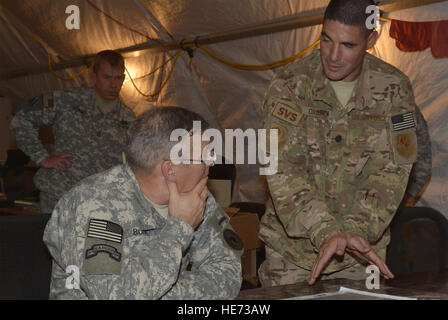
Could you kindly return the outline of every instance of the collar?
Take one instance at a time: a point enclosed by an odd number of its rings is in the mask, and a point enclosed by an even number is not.
[[[126,177],[129,181],[132,187],[133,200],[136,200],[146,214],[143,216],[139,216],[138,219],[147,229],[154,229],[161,228],[165,224],[165,220],[155,209],[150,203],[142,192],[139,185],[137,180],[132,170],[128,164],[121,164]]]
[[[68,90],[71,95],[77,100],[76,106],[81,112],[93,115],[94,114],[98,115],[103,114],[100,110],[97,105],[97,95],[94,87],[75,87]],[[117,110],[115,112],[117,121],[130,122],[135,121],[135,116],[134,112],[123,103],[119,97],[116,102],[117,106]],[[64,94],[67,94],[62,90],[60,91]]]
[[[366,53],[364,57],[362,69],[358,79],[358,82],[353,91],[354,92],[347,105],[347,112],[349,112],[353,109],[362,110],[373,106],[373,101],[370,90],[369,91],[371,74],[370,61],[371,59],[370,54]],[[330,84],[328,78],[325,76],[320,58],[320,52],[317,51],[318,62],[315,74],[314,73],[311,89],[311,100],[322,101],[331,106],[334,106],[334,101],[338,101],[333,89]]]

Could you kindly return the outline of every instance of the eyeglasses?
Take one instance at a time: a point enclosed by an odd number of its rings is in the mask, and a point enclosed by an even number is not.
[[[215,163],[217,158],[216,154],[212,155],[209,154],[202,158],[205,158],[203,159],[187,159],[183,158],[165,159],[162,160],[166,161],[171,161],[175,164],[202,164],[202,163],[208,166],[213,166]]]

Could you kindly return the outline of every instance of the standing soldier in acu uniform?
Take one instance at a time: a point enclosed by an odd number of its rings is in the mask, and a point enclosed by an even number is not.
[[[385,278],[394,277],[385,263],[386,248],[390,240],[388,227],[404,195],[413,163],[416,161],[418,148],[416,127],[424,125],[424,120],[415,103],[410,82],[404,74],[392,66],[365,52],[373,47],[378,37],[378,32],[366,28],[366,8],[374,3],[369,0],[332,0],[326,10],[323,26],[320,49],[302,60],[289,65],[275,76],[267,92],[264,105],[264,121],[265,129],[279,129],[279,173],[267,177],[272,198],[267,204],[267,210],[261,221],[260,237],[266,244],[266,260],[259,269],[262,286],[280,285],[305,281],[312,285],[321,274],[323,279],[333,278],[366,279],[366,264],[375,264]]]
[[[35,185],[40,191],[40,205],[42,213],[50,213],[61,196],[83,178],[102,171],[120,163],[125,144],[126,132],[130,122],[135,119],[134,113],[120,100],[119,95],[124,79],[124,61],[122,56],[115,51],[105,50],[96,55],[93,66],[93,71],[90,76],[94,88],[85,87],[60,90],[32,99],[27,107],[21,110],[13,119],[10,126],[15,135],[19,147],[37,164],[41,167],[34,178]],[[38,128],[43,125],[51,125],[55,136],[54,154],[49,154],[40,141],[38,135]]]

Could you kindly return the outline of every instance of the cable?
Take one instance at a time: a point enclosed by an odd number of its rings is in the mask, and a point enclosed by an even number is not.
[[[166,79],[163,81],[159,89],[157,90],[152,94],[146,94],[141,91],[136,85],[127,68],[125,68],[125,70],[132,84],[139,94],[147,98],[153,98],[159,94],[163,89],[172,75],[175,66],[180,55],[182,51],[183,50],[179,49],[174,56],[170,59],[168,60],[172,60],[174,57],[174,61]]]
[[[143,78],[147,77],[153,74],[160,69],[165,67],[167,63],[171,61],[171,60],[175,58],[176,54],[175,54],[168,59],[161,65],[152,71],[145,75],[134,78],[134,80],[139,80]]]
[[[180,48],[175,54],[168,59],[161,65],[149,73],[134,79],[130,75],[129,71],[125,68],[126,72],[134,87],[141,95],[152,98],[160,93],[163,88],[165,87],[173,72],[175,66],[182,50],[187,51],[190,57],[190,65],[193,58],[193,50],[197,47],[213,58],[229,66],[242,70],[268,70],[280,67],[298,59],[308,52],[321,42],[318,40],[302,51],[291,57],[284,59],[260,65],[239,64],[239,63],[232,62],[220,57],[211,50],[197,43],[197,37],[193,44],[183,44],[183,41],[179,44]],[[174,59],[174,61],[166,79],[162,83],[159,89],[154,94],[144,94],[136,85],[134,80],[138,80],[154,74],[154,73],[163,68]],[[25,30],[15,23],[6,13],[1,7],[0,10],[11,24],[18,30],[32,38],[39,43],[46,52],[48,56],[48,66],[51,73],[58,78],[62,80],[69,81],[78,77],[91,68],[91,66],[86,66],[79,72],[71,77],[65,78],[59,75],[53,70],[52,63],[52,56],[47,49],[46,46],[39,38]],[[122,27],[130,31],[138,34],[148,39],[149,40],[157,42],[163,46],[166,45],[159,39],[152,38],[135,29],[128,27],[99,8],[89,0],[86,2],[95,9]],[[381,17],[380,20],[390,22],[392,21],[392,19]]]
[[[100,12],[108,18],[117,24],[130,31],[138,34],[144,37],[149,40],[157,42],[163,46],[165,46],[165,44],[160,39],[152,38],[145,34],[139,31],[129,27],[116,19],[110,15],[105,12],[94,4],[89,0],[86,0],[89,5],[95,9]]]
[[[302,51],[291,57],[282,60],[276,61],[261,65],[256,65],[240,64],[232,62],[222,58],[217,55],[212,51],[210,49],[206,48],[201,45],[195,44],[198,48],[202,50],[213,58],[225,64],[238,69],[245,70],[267,70],[277,68],[285,65],[291,62],[296,60],[308,52],[313,48],[321,42],[318,40]]]

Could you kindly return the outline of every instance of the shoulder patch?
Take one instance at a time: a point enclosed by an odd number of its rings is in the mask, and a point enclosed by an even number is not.
[[[416,162],[417,150],[417,146],[416,127],[416,123],[413,112],[409,112],[403,114],[395,115],[390,117],[390,123],[392,131],[392,147],[395,160],[396,164],[410,164]]]
[[[90,219],[85,242],[83,272],[88,275],[111,274],[121,274],[121,267],[123,250],[122,245],[123,235],[123,231],[122,227],[115,223],[106,220],[96,219]]]
[[[395,147],[397,152],[400,157],[411,160],[415,157],[417,150],[417,145],[415,135],[415,133],[408,132],[406,133],[400,133],[396,134],[395,139]]]
[[[237,250],[239,251],[243,249],[243,244],[237,233],[230,229],[226,229],[223,231],[223,235],[224,239],[226,242],[232,249]]]
[[[276,106],[272,113],[273,116],[279,119],[289,123],[295,126],[298,126],[300,121],[302,117],[302,113],[298,111],[293,109],[285,104],[280,103],[276,105]]]
[[[414,116],[412,112],[408,112],[408,113],[397,115],[391,117],[392,127],[392,128],[394,132],[408,129],[413,128],[415,127],[415,123]]]
[[[123,229],[119,225],[109,221],[97,219],[90,219],[89,224],[87,235],[89,237],[102,239],[118,243],[122,243]]]
[[[271,124],[269,130],[276,129],[278,130],[278,148],[282,148],[285,143],[287,138],[288,133],[288,129],[284,126],[276,122],[275,122]],[[270,148],[270,139],[271,135],[269,131],[266,138],[267,140],[267,148],[265,149],[269,150]]]

